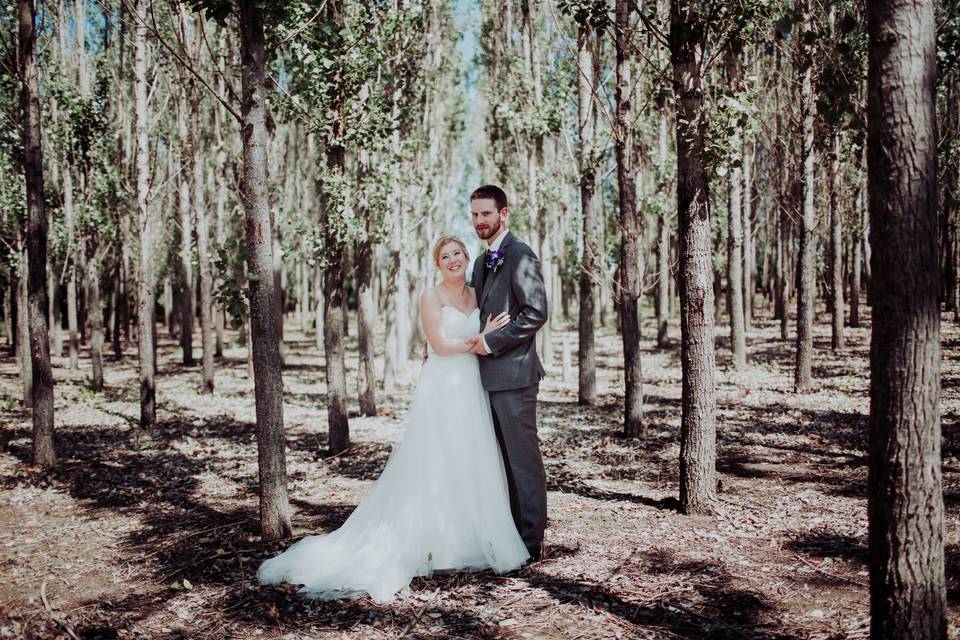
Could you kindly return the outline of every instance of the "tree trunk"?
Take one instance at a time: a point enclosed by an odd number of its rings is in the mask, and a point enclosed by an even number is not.
[[[201,139],[201,109],[199,99],[199,88],[195,88],[191,100],[191,139],[193,202],[193,216],[195,224],[200,286],[200,307],[199,311],[201,332],[202,366],[201,393],[208,394],[214,392],[214,325],[213,318],[214,308],[212,291],[213,287],[213,278],[209,252],[209,224],[206,205],[204,198],[204,171],[202,155],[200,151]],[[200,24],[195,26],[195,51],[200,52]],[[195,20],[203,20],[199,14]]]
[[[668,325],[670,313],[670,282],[672,278],[670,266],[670,258],[671,230],[667,211],[663,210],[657,215],[658,237],[656,253],[657,275],[656,299],[657,347],[662,349],[669,345]],[[666,166],[668,154],[668,145],[669,125],[666,107],[666,97],[662,94],[658,97],[659,125],[658,184],[659,190],[666,191]]]
[[[182,351],[182,361],[185,366],[192,366],[194,362],[192,344],[194,317],[195,293],[193,289],[194,277],[192,263],[192,232],[191,183],[192,165],[189,151],[185,147],[190,144],[187,120],[187,108],[185,99],[181,99],[177,111],[177,126],[180,145],[179,205],[180,229],[180,273],[181,277],[180,288],[180,343]]]
[[[862,231],[858,230],[853,235],[850,295],[850,326],[856,328],[860,327],[860,322],[859,301],[861,293],[861,270],[862,258],[861,245],[862,247],[861,237]],[[858,216],[860,212],[860,207],[858,202]]]
[[[20,101],[22,117],[23,163],[26,183],[27,215],[26,251],[28,260],[27,277],[28,298],[26,315],[29,326],[29,345],[32,373],[31,388],[33,433],[32,438],[32,461],[34,465],[45,469],[53,467],[56,462],[54,439],[54,383],[50,360],[47,320],[48,304],[46,287],[47,269],[47,218],[44,208],[42,136],[38,62],[36,52],[35,11],[32,0],[18,0],[19,36],[19,70],[22,83]]]
[[[839,162],[840,144],[839,133],[834,133],[829,161],[829,174],[828,178],[831,233],[830,237],[831,273],[832,325],[832,335],[831,346],[834,351],[845,348],[844,332],[843,266],[842,253],[843,249],[842,218],[839,206]]]
[[[935,91],[936,63],[934,3],[879,0],[867,5],[869,44],[868,87],[868,164],[873,276],[869,489],[868,498],[870,571],[871,637],[875,640],[941,640],[946,638],[946,600],[943,546],[943,505],[941,485],[940,366],[939,266],[937,259],[937,204]]]
[[[331,199],[323,196],[321,226],[326,230],[325,251],[326,257],[323,282],[324,292],[324,345],[326,376],[326,390],[330,454],[338,454],[350,447],[346,380],[343,317],[344,298],[342,284],[344,273],[344,245],[329,222],[328,208]],[[327,165],[329,171],[343,171],[343,147],[330,147],[327,151]]]
[[[744,328],[745,334],[750,331],[754,310],[755,288],[756,256],[752,215],[754,211],[753,202],[754,198],[753,183],[753,157],[755,152],[751,145],[744,141],[743,148],[743,183],[742,206],[743,232],[743,294]]]
[[[814,205],[815,185],[814,166],[815,162],[814,133],[815,106],[812,82],[812,64],[802,64],[801,109],[803,118],[802,137],[803,189],[798,264],[796,354],[794,384],[794,390],[799,393],[811,392],[813,386],[812,375],[813,330],[815,297],[814,264],[814,239],[815,228]],[[804,29],[809,29],[811,22],[809,0],[801,2]],[[802,60],[809,60],[809,46],[799,43]]]
[[[285,464],[285,443],[283,419],[283,388],[276,316],[276,298],[278,294],[273,275],[272,233],[268,189],[267,152],[267,113],[266,58],[263,15],[256,0],[242,0],[239,4],[239,23],[241,50],[241,75],[242,81],[241,128],[243,151],[242,199],[245,211],[246,248],[250,274],[250,300],[251,338],[253,353],[260,493],[260,515],[261,533],[265,539],[277,539],[287,537],[292,533]]]
[[[376,331],[376,317],[372,285],[373,269],[373,248],[372,235],[374,231],[374,224],[365,196],[358,207],[356,214],[359,219],[365,219],[365,234],[356,242],[357,315],[358,339],[358,391],[360,414],[366,416],[376,416],[376,379],[374,357],[374,339]],[[361,150],[359,155],[358,182],[362,182],[369,161],[367,150]]]
[[[323,351],[323,335],[324,337],[323,322],[324,296],[322,295],[323,279],[323,271],[318,260],[313,269],[313,287],[316,294],[313,302],[314,308],[314,332],[315,346],[318,351]]]
[[[156,367],[154,322],[155,292],[155,277],[153,272],[154,226],[150,212],[149,126],[150,116],[148,110],[146,64],[147,47],[146,38],[147,27],[144,20],[144,0],[135,0],[134,10],[140,16],[134,29],[134,45],[135,49],[134,72],[136,115],[136,166],[139,233],[138,300],[138,356],[140,391],[141,426],[148,427],[156,423],[155,371]]]
[[[712,514],[717,506],[714,323],[709,207],[709,186],[705,163],[705,130],[707,126],[701,74],[706,32],[697,4],[692,0],[671,0],[671,52],[674,93],[676,97],[677,164],[677,209],[679,218],[682,394],[680,473],[680,500],[682,508],[687,514]]]
[[[624,356],[625,401],[624,406],[624,435],[628,437],[640,437],[644,431],[642,374],[640,346],[639,298],[642,284],[639,271],[641,228],[636,209],[636,192],[632,127],[634,121],[631,104],[631,64],[630,9],[629,0],[615,0],[616,46],[616,84],[615,88],[616,114],[614,132],[618,182],[619,218],[621,241],[619,272],[620,278],[618,295],[621,320]]]
[[[17,291],[17,339],[16,344],[18,365],[20,370],[22,391],[21,406],[26,409],[33,409],[33,379],[32,350],[30,344],[29,301],[29,258],[27,254],[26,240],[21,229],[17,229],[17,250],[20,260],[20,264],[18,268]]]
[[[728,190],[729,195],[728,208],[727,262],[727,302],[729,318],[732,361],[733,368],[742,369],[746,367],[746,348],[743,294],[743,269],[742,260],[743,238],[741,221],[743,210],[743,173],[741,164],[735,161],[730,168]],[[737,54],[729,44],[726,55],[726,75],[728,83],[736,90],[740,88],[740,62]],[[739,126],[737,126],[730,144],[740,158],[742,158],[742,140]]]
[[[594,218],[595,164],[593,157],[594,92],[596,88],[596,78],[593,74],[595,53],[591,44],[592,35],[589,26],[581,25],[578,32],[577,50],[579,71],[578,78],[580,148],[580,200],[583,229],[583,252],[579,276],[578,359],[579,380],[578,389],[578,402],[582,405],[594,405],[597,399],[595,337],[596,293],[594,279],[597,275],[597,263],[598,251]]]
[[[91,363],[92,367],[91,382],[91,388],[96,391],[102,390],[104,386],[104,379],[102,349],[104,342],[104,325],[100,283],[100,259],[94,247],[94,255],[87,265],[87,290],[89,298],[88,302],[91,324]],[[98,239],[95,234],[94,240],[95,248]]]

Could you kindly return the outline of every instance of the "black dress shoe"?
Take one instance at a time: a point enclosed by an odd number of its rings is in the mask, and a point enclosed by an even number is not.
[[[529,554],[530,554],[530,558],[529,562],[536,562],[540,561],[542,554],[542,544],[538,544],[526,547]]]

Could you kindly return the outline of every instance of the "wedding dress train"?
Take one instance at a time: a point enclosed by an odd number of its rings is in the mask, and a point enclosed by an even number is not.
[[[262,584],[285,582],[304,585],[299,592],[313,598],[331,599],[369,594],[376,602],[388,602],[416,576],[429,576],[435,570],[472,570],[490,568],[499,574],[519,567],[529,556],[512,520],[503,461],[496,439],[488,396],[481,385],[477,356],[470,354],[439,356],[433,350],[423,367],[407,417],[404,437],[393,450],[381,476],[341,528],[329,534],[305,537],[281,554],[262,563],[257,575]],[[444,306],[441,311],[444,330],[447,337],[465,337],[477,334],[480,322],[478,309],[466,316],[454,307]]]

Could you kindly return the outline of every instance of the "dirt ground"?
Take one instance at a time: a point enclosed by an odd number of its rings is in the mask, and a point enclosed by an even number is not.
[[[544,560],[512,575],[460,574],[415,580],[410,590],[388,606],[361,599],[343,602],[308,602],[296,597],[293,587],[259,587],[252,578],[260,562],[291,543],[262,543],[257,536],[257,471],[252,382],[246,375],[245,349],[234,344],[218,367],[216,396],[199,395],[200,369],[180,366],[176,343],[162,334],[158,380],[159,425],[140,430],[134,345],[118,363],[107,357],[106,391],[94,394],[84,386],[90,361],[71,374],[64,358],[55,358],[58,468],[47,477],[30,468],[30,414],[20,409],[16,362],[4,351],[0,367],[0,638],[591,638],[831,639],[867,637],[866,503],[869,328],[847,329],[848,349],[830,353],[828,318],[821,314],[815,335],[814,394],[792,393],[793,346],[780,340],[778,326],[762,316],[749,333],[750,368],[742,372],[730,371],[726,326],[718,327],[718,461],[721,507],[717,517],[689,517],[677,513],[680,401],[679,330],[671,326],[672,348],[658,352],[649,339],[642,344],[648,435],[639,441],[619,438],[622,392],[619,338],[608,330],[599,343],[600,404],[589,408],[577,406],[575,380],[563,382],[559,354],[540,390],[540,432],[547,469],[550,519]],[[378,398],[381,416],[351,419],[352,448],[338,457],[328,456],[322,358],[291,321],[287,328],[287,365],[284,372],[289,481],[296,537],[332,530],[342,523],[376,478],[401,430],[418,367],[412,367],[407,387],[396,395]],[[960,537],[957,518],[960,505],[960,329],[944,314],[942,406],[947,565],[952,637],[960,637]],[[348,365],[355,390],[356,348],[351,337]],[[576,343],[575,331],[558,331],[556,339]]]

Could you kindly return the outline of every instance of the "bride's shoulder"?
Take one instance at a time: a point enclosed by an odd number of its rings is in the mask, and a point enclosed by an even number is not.
[[[420,300],[421,304],[433,304],[440,305],[441,303],[440,297],[435,287],[427,287],[420,293]]]

